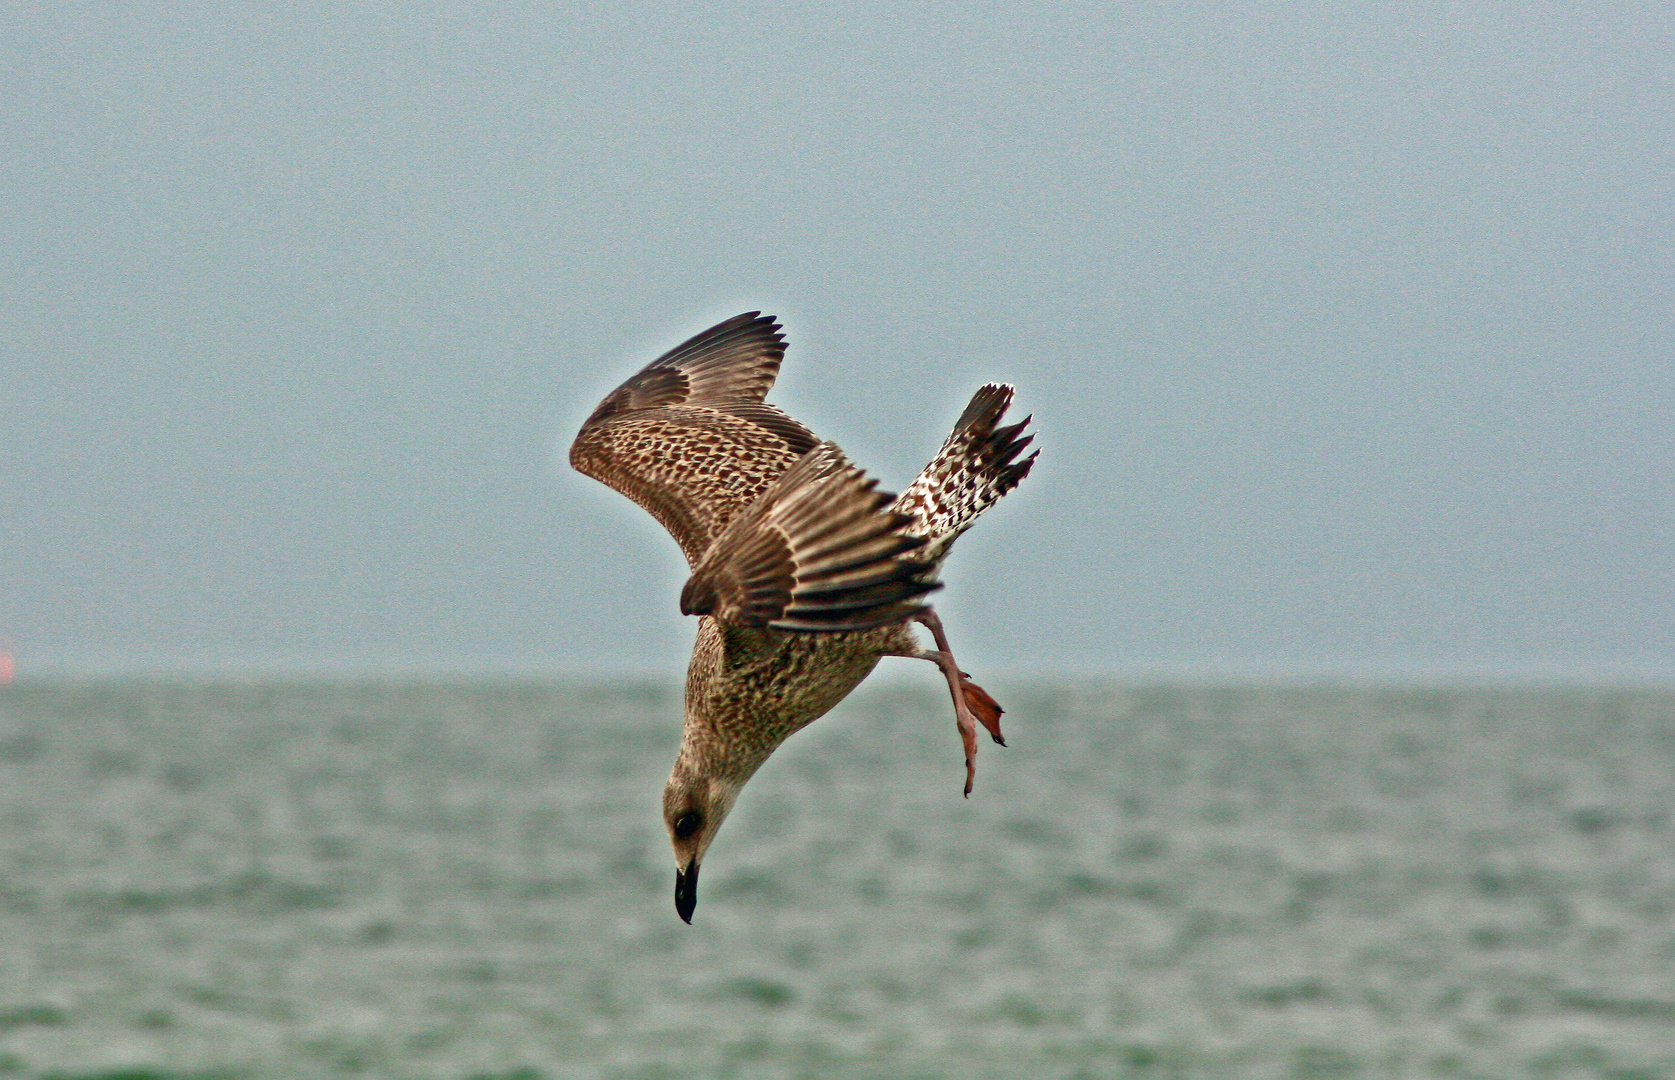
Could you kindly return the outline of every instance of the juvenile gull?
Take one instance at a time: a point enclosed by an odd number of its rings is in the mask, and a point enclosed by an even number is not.
[[[884,655],[927,659],[939,665],[949,685],[965,756],[965,795],[973,789],[978,723],[1001,745],[1000,706],[958,668],[939,618],[923,597],[941,586],[935,576],[953,541],[1029,472],[1037,454],[1017,460],[1034,436],[1021,434],[1028,421],[997,427],[1014,394],[1011,385],[980,386],[937,455],[899,497],[881,491],[832,444],[764,400],[784,356],[785,340],[774,318],[749,311],[706,330],[654,361],[606,397],[583,425],[570,450],[571,464],[644,506],[676,538],[692,570],[681,596],[681,612],[701,617],[686,680],[682,744],[664,795],[664,819],[676,855],[676,912],[690,924],[702,858],[745,783],[787,737],[829,711],[864,679]],[[936,648],[925,650],[910,627],[915,622],[929,629]]]

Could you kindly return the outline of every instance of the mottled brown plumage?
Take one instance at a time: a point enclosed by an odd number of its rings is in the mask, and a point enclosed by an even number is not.
[[[899,499],[881,492],[830,443],[820,443],[807,428],[763,400],[778,371],[786,345],[775,320],[752,311],[719,324],[658,358],[606,397],[583,426],[570,451],[572,465],[640,503],[676,537],[693,571],[681,595],[682,612],[701,616],[688,676],[682,745],[664,795],[665,818],[677,859],[677,911],[690,922],[700,861],[744,784],[785,739],[838,704],[887,655],[934,660],[947,678],[966,755],[966,793],[971,792],[978,723],[1000,743],[999,705],[960,672],[935,612],[923,601],[953,540],[1028,473],[1036,455],[1017,459],[1033,437],[1020,434],[1028,422],[996,427],[1012,398],[1012,387],[988,383],[978,390],[939,453]],[[914,621],[931,629],[937,648],[924,650],[909,627]]]

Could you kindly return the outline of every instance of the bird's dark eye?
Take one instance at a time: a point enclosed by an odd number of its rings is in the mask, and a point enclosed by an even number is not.
[[[677,818],[674,824],[674,833],[677,838],[685,838],[697,831],[700,825],[700,817],[697,813],[688,811]]]

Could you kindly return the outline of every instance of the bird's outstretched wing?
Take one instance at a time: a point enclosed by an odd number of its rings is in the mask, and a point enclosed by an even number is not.
[[[777,374],[786,347],[778,324],[772,317],[749,311],[704,331],[655,360],[606,397],[582,426],[569,452],[572,466],[638,502],[670,531],[694,568],[737,511],[754,502],[793,462],[816,446],[818,439],[805,427],[763,399]]]
[[[941,586],[928,576],[929,565],[912,558],[926,539],[904,533],[917,519],[888,509],[895,496],[882,492],[831,443],[821,443],[800,458],[743,511],[735,515],[698,562],[681,595],[682,613],[712,615],[727,626],[802,631],[853,631],[901,621],[923,610],[919,597]]]

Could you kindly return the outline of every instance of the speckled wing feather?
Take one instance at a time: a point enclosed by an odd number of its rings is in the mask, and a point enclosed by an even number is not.
[[[904,534],[914,519],[887,509],[894,499],[845,459],[835,444],[822,443],[794,463],[747,510],[735,516],[699,562],[681,595],[683,614],[710,614],[726,625],[798,631],[854,631],[903,620],[923,609],[917,598],[941,586],[927,577],[928,566],[912,556],[925,539]]]
[[[763,400],[777,374],[786,346],[775,319],[749,311],[702,332],[655,360],[607,396],[584,424],[569,451],[572,466],[638,502],[671,532],[694,567],[733,515],[756,499],[790,465],[818,442],[807,428]]]
[[[1031,418],[1006,427],[996,427],[1011,402],[1015,390],[1010,385],[990,383],[979,387],[937,455],[896,501],[893,509],[916,519],[907,532],[926,539],[926,546],[915,556],[933,567],[941,563],[953,541],[981,515],[1028,474],[1038,454],[1016,461],[1018,454],[1033,441],[1034,435],[1021,435]]]

